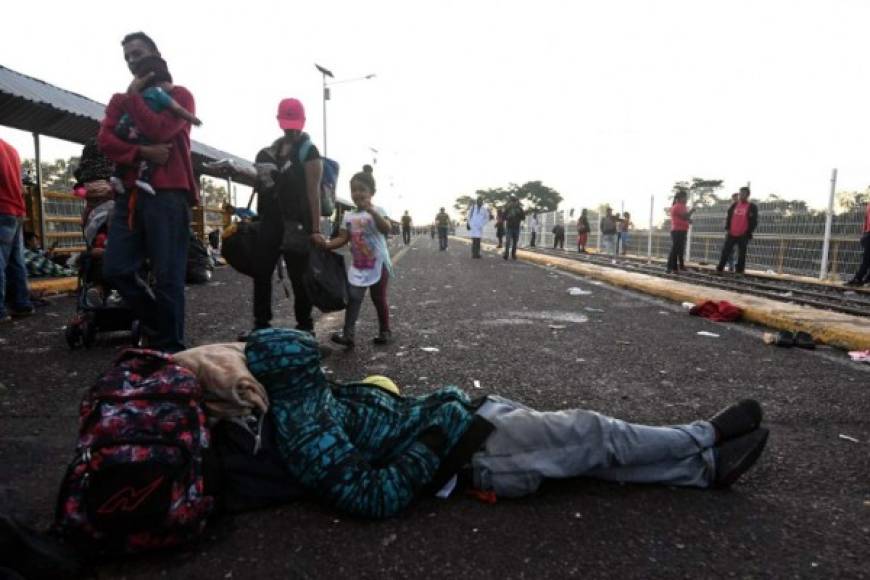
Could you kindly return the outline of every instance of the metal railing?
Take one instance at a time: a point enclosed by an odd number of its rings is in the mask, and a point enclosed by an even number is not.
[[[826,237],[826,211],[809,209],[804,203],[776,199],[756,202],[759,209],[759,223],[747,251],[747,268],[771,272],[818,277],[825,261],[825,278],[837,280],[849,279],[858,268],[863,254],[860,241],[864,221],[865,207],[857,207],[844,211],[832,212],[830,234]],[[730,200],[711,207],[699,208],[694,215],[686,259],[696,263],[717,264],[725,237],[724,227]],[[669,220],[665,220],[663,225],[630,229],[625,246],[626,253],[637,256],[666,259],[671,247]],[[576,221],[579,214],[570,215],[566,210],[538,214],[539,228],[536,245],[552,248],[554,239],[552,229],[557,223],[565,226],[565,249],[577,250],[577,235]],[[588,209],[587,214],[591,230],[586,248],[600,249],[599,213]],[[528,216],[521,230],[520,246],[527,247],[531,239]],[[484,228],[483,237],[488,241],[496,241],[494,220]],[[826,239],[829,245],[827,260],[823,260]],[[467,236],[466,228],[456,228],[459,235]],[[636,227],[640,220],[634,219]]]

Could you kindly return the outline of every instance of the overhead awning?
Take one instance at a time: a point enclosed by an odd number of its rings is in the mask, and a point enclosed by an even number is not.
[[[96,136],[105,110],[105,105],[88,98],[15,71],[0,65],[0,125],[82,144]],[[249,170],[230,176],[238,183],[253,186],[253,163],[244,159],[196,141],[191,141],[192,159],[196,173],[226,177],[225,173],[218,175],[209,171],[203,164],[221,159],[233,159],[238,166]]]

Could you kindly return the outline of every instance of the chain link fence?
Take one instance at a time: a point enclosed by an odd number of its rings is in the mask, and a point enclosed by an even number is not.
[[[764,271],[816,277],[821,273],[825,233],[826,211],[809,208],[805,202],[774,199],[755,202],[759,210],[759,223],[747,251],[747,268]],[[859,267],[863,252],[860,242],[866,208],[859,205],[850,209],[833,213],[826,277],[835,280],[849,279]],[[699,208],[694,215],[687,248],[687,261],[714,265],[718,262],[725,237],[725,223],[730,199],[708,207]],[[669,219],[651,228],[633,216],[634,227],[629,231],[624,247],[628,255],[666,259],[671,247]],[[536,246],[553,248],[553,227],[558,223],[565,227],[565,250],[577,250],[577,212],[573,215],[563,209],[536,215],[540,223]],[[599,212],[587,209],[587,217],[591,228],[587,248],[600,250]],[[530,213],[521,230],[519,247],[528,247],[530,243]],[[484,240],[496,242],[494,220],[484,228]],[[460,235],[467,236],[466,228],[456,229]]]

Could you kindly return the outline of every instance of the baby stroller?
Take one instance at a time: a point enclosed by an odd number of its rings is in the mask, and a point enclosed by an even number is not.
[[[74,349],[81,345],[89,349],[95,343],[98,333],[130,331],[133,344],[138,344],[141,337],[140,323],[134,317],[133,312],[105,282],[102,275],[102,254],[105,243],[108,224],[115,202],[107,198],[93,207],[86,207],[83,217],[86,249],[78,258],[78,280],[76,294],[76,314],[65,329],[65,338],[70,348]]]

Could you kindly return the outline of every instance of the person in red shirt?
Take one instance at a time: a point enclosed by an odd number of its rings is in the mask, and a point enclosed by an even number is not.
[[[116,194],[114,214],[111,221],[103,268],[105,279],[119,291],[141,322],[149,347],[169,352],[184,350],[185,275],[190,231],[190,207],[199,204],[198,189],[190,154],[190,121],[167,110],[152,111],[141,94],[152,78],[150,73],[140,77],[134,77],[126,91],[112,95],[99,131],[98,144],[103,153],[123,169],[119,172],[124,178],[124,192]],[[122,41],[124,58],[131,72],[137,70],[137,63],[142,59],[161,55],[154,41],[141,31],[127,35]],[[130,143],[117,136],[116,129],[124,114],[129,115],[137,128],[150,144]],[[164,82],[161,86],[184,109],[195,115],[194,98],[185,87]],[[142,159],[153,164],[150,182],[156,194],[137,192],[136,183],[137,169]],[[141,286],[139,275],[146,257],[155,279],[154,295]]]
[[[738,257],[735,272],[743,274],[745,266],[747,246],[757,225],[758,219],[758,209],[756,205],[748,201],[750,194],[750,187],[740,187],[738,201],[729,208],[727,215],[725,227],[727,233],[726,238],[716,270],[722,272],[736,244],[738,251]]]
[[[13,317],[26,316],[34,313],[34,307],[30,301],[27,283],[27,273],[23,251],[23,221],[26,214],[21,179],[21,165],[18,152],[9,144],[0,138],[0,323],[10,323]],[[10,294],[10,313],[6,311],[6,293],[8,287]]]
[[[688,210],[686,203],[688,194],[684,191],[678,191],[675,195],[673,203],[669,211],[671,220],[671,230],[672,246],[668,257],[667,268],[667,273],[676,273],[681,269],[685,270],[684,260],[685,250],[689,226],[691,222],[691,217],[695,210]]]
[[[846,284],[850,286],[861,286],[868,282],[868,275],[870,275],[870,203],[867,203],[863,228],[863,234],[861,239],[861,243],[863,250],[863,256],[861,264],[858,270],[852,279]]]

